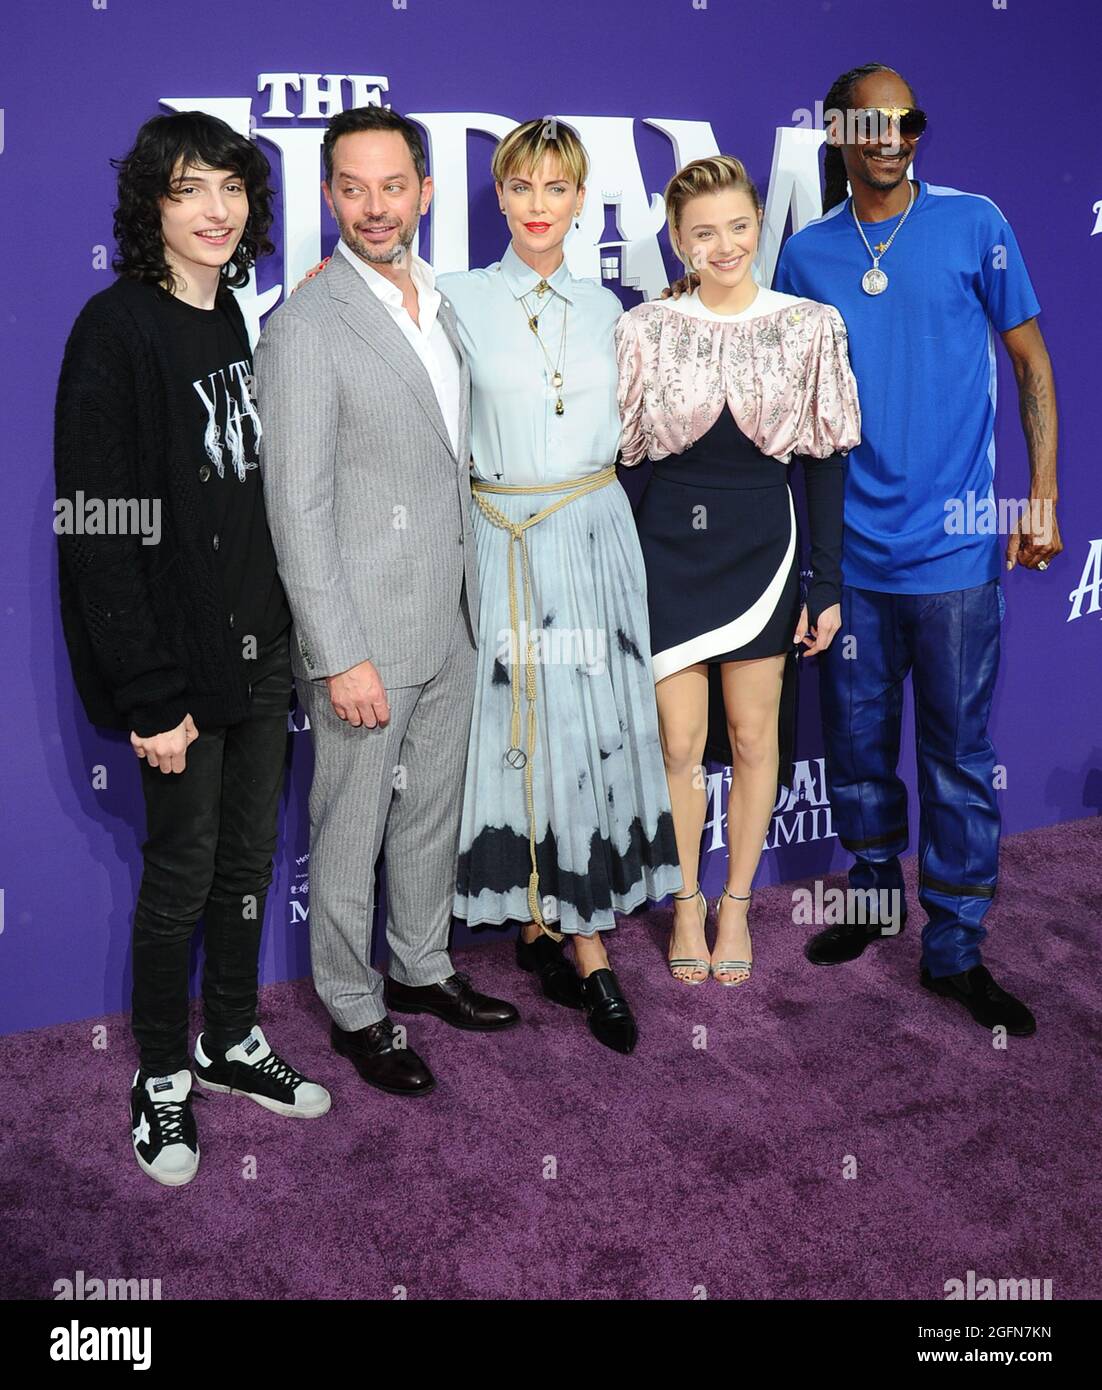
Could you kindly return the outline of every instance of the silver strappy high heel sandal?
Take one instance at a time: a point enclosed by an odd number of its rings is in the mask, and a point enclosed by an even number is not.
[[[711,972],[710,960],[695,958],[668,958],[668,964],[672,978],[688,985],[698,985],[707,981]],[[702,924],[706,929],[708,913],[707,902],[698,884],[697,890],[687,895],[671,895],[676,901],[687,901],[698,897],[703,908],[703,919]],[[674,974],[675,969],[685,969],[703,972],[702,978],[696,979],[681,975]]]
[[[710,974],[716,978],[717,983],[725,987],[735,987],[745,983],[750,977],[752,969],[752,960],[722,960],[710,965]],[[731,894],[724,888],[722,895],[716,899],[715,908],[718,923],[719,908],[724,895],[735,901],[751,902],[752,893],[744,896]],[[738,971],[746,971],[745,975],[738,979],[728,980],[721,980],[717,977],[720,973],[727,974]]]

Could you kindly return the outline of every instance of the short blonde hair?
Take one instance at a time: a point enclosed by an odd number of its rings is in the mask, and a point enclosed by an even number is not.
[[[578,135],[570,126],[554,117],[547,117],[526,122],[513,130],[499,142],[494,152],[491,167],[495,181],[502,184],[510,177],[517,175],[529,176],[537,170],[548,152],[556,155],[565,176],[581,188],[585,183],[588,172],[588,157]]]
[[[740,190],[748,194],[756,211],[760,213],[762,206],[760,196],[742,161],[729,155],[715,155],[694,160],[676,173],[667,185],[664,195],[671,246],[683,264],[691,268],[689,261],[679,251],[678,228],[684,206],[695,197],[728,189]]]

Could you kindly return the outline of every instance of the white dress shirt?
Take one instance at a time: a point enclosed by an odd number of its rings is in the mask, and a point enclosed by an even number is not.
[[[541,298],[533,292],[542,277],[521,259],[510,244],[499,261],[484,269],[441,274],[437,281],[456,311],[461,341],[470,363],[472,387],[471,434],[474,478],[511,485],[536,485],[583,478],[615,462],[621,426],[617,402],[617,368],[613,329],[624,309],[615,295],[597,281],[573,276],[565,261],[546,279],[551,291]],[[551,377],[559,358],[565,314],[566,332],[562,366],[564,415],[554,414],[559,393]],[[530,328],[523,295],[538,314],[540,335],[553,362],[550,366]]]
[[[426,369],[447,428],[453,451],[458,457],[460,370],[458,356],[437,315],[442,296],[435,286],[435,277],[431,265],[415,254],[411,262],[411,276],[417,293],[419,322],[415,323],[404,306],[401,289],[354,253],[342,240],[338,240],[338,249],[357,270],[375,295],[382,302]]]

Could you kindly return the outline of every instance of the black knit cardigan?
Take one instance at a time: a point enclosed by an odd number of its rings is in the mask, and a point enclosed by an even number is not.
[[[248,686],[239,643],[225,611],[200,492],[211,472],[196,463],[195,424],[186,418],[183,394],[173,380],[165,335],[169,330],[157,287],[122,278],[91,298],[77,319],[65,348],[56,397],[54,445],[56,493],[76,505],[80,499],[154,499],[160,502],[160,543],[143,546],[141,535],[58,534],[61,619],[75,683],[90,721],[148,736],[174,728],[190,712],[198,727],[236,722],[247,713]],[[231,291],[220,290],[221,297],[251,361],[245,324]]]

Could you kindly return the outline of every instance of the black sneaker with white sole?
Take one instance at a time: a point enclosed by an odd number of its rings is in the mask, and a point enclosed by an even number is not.
[[[140,1070],[135,1073],[131,1094],[131,1122],[134,1153],[142,1170],[159,1183],[174,1186],[189,1183],[198,1170],[200,1154],[196,1126],[191,1107],[192,1076],[189,1070],[183,1069],[173,1074],[142,1080]]]
[[[331,1106],[331,1095],[325,1088],[308,1080],[273,1051],[257,1024],[242,1042],[232,1047],[222,1056],[208,1056],[204,1048],[204,1035],[200,1034],[195,1047],[195,1074],[200,1086],[209,1091],[247,1096],[263,1107],[278,1114],[303,1117],[315,1117],[325,1114]]]

